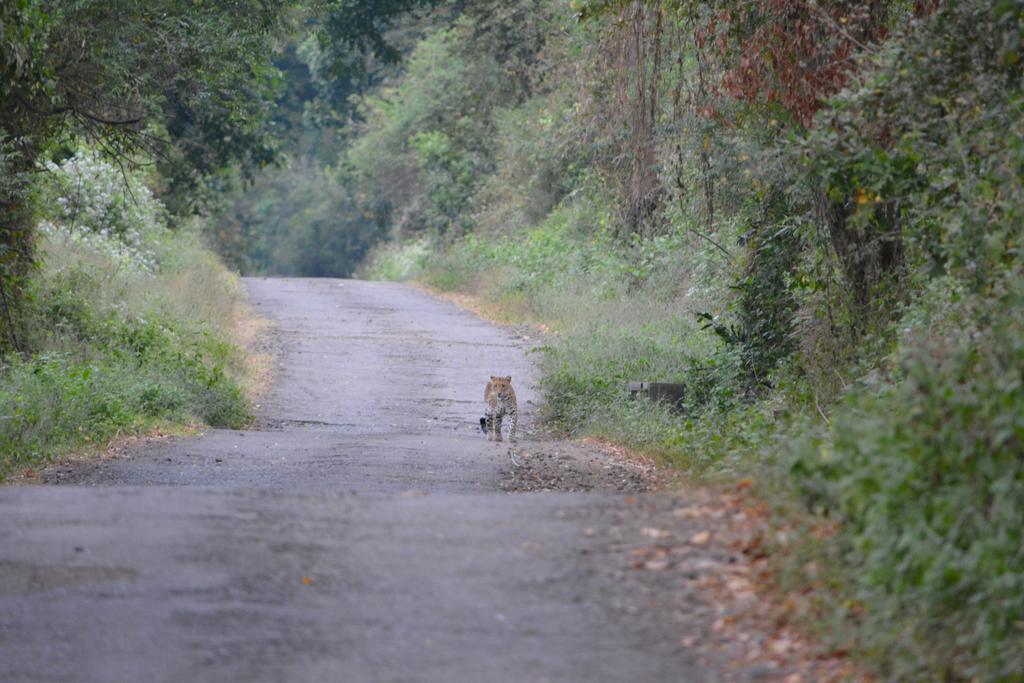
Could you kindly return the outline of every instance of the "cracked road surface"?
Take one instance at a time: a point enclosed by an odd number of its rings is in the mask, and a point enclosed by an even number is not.
[[[405,285],[321,279],[247,279],[251,302],[277,324],[278,366],[274,385],[257,409],[257,431],[212,430],[200,436],[143,444],[126,456],[77,466],[57,465],[42,476],[51,486],[0,487],[0,681],[719,681],[732,677],[711,671],[714,661],[680,644],[682,637],[706,633],[714,608],[664,560],[636,572],[634,554],[669,536],[685,538],[701,530],[700,522],[672,515],[671,495],[620,493],[596,483],[592,492],[505,493],[501,487],[511,468],[506,447],[487,442],[479,430],[483,388],[490,374],[512,374],[523,411],[521,445],[527,459],[532,449],[572,449],[532,433],[536,375],[527,352],[533,342]],[[701,561],[730,562],[704,548]],[[666,515],[675,526],[651,530]]]

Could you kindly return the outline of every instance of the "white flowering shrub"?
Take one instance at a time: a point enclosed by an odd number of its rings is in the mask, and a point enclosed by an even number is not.
[[[45,218],[38,227],[40,233],[53,239],[63,239],[105,254],[126,269],[142,273],[153,273],[160,267],[154,247],[162,232],[167,231],[164,207],[136,173],[124,171],[91,150],[83,149],[60,164],[51,162],[47,164],[48,176],[47,206],[43,206]]]

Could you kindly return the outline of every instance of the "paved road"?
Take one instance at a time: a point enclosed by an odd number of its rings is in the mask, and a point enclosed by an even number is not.
[[[679,640],[707,628],[713,608],[669,572],[633,572],[631,554],[651,543],[651,516],[672,516],[672,497],[592,493],[504,493],[499,485],[510,468],[505,449],[487,442],[478,430],[483,385],[490,374],[511,374],[525,412],[524,448],[529,449],[535,375],[526,351],[531,342],[407,286],[339,280],[247,279],[252,302],[278,325],[280,373],[258,410],[260,431],[213,430],[202,436],[153,444],[128,457],[51,476],[74,485],[0,487],[0,681],[717,681]],[[676,515],[673,537],[684,537],[700,529]]]

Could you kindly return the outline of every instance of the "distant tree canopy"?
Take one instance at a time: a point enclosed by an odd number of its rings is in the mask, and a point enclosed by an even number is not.
[[[77,134],[116,157],[129,160],[139,153],[154,154],[165,163],[180,162],[199,175],[208,175],[229,164],[256,165],[273,159],[273,143],[265,127],[264,98],[275,85],[276,70],[271,67],[275,36],[280,32],[290,0],[203,2],[168,0],[140,3],[129,0],[81,0],[74,2],[19,0],[2,10],[3,57],[0,90],[0,126],[8,137],[27,141],[26,162],[31,164],[47,146]]]
[[[207,235],[229,264],[246,273],[319,276],[345,276],[351,274],[370,248],[387,233],[389,203],[368,190],[346,159],[350,143],[357,138],[367,113],[362,99],[403,71],[402,63],[430,26],[445,25],[462,12],[462,2],[436,8],[436,0],[329,0],[309,4],[302,25],[275,58],[274,65],[284,74],[283,85],[273,104],[284,162],[258,175],[250,185],[229,192],[227,206]]]
[[[396,64],[402,56],[401,51],[384,37],[390,22],[416,8],[434,6],[439,0],[326,0],[322,7],[322,29],[317,36],[326,58],[327,71],[340,78],[350,77],[354,71],[363,71],[356,58],[372,55],[386,63]]]
[[[396,50],[385,42],[381,32],[389,19],[429,0],[332,0],[309,3],[295,0],[11,0],[0,5],[0,288],[3,326],[11,327],[21,281],[33,264],[33,212],[28,189],[43,160],[63,156],[81,140],[125,166],[156,161],[159,195],[171,212],[181,215],[204,210],[228,177],[245,176],[277,159],[281,125],[288,125],[272,105],[288,87],[275,63],[285,48],[287,36],[300,28],[303,19],[331,35],[320,40],[324,61],[332,73],[352,79],[360,74],[357,55],[396,60]],[[3,334],[0,347],[12,345],[13,334]],[[300,99],[310,94],[290,93]]]
[[[251,169],[274,159],[274,141],[266,124],[265,95],[274,88],[276,71],[271,64],[275,39],[286,22],[292,0],[228,0],[208,3],[201,0],[158,0],[142,3],[131,0],[16,0],[0,6],[0,132],[6,142],[5,177],[0,192],[4,210],[0,223],[0,282],[7,300],[17,299],[18,281],[32,263],[32,208],[18,193],[42,158],[81,138],[124,165],[156,158],[165,181],[162,193],[171,210],[182,212],[195,210],[204,182],[229,166]]]
[[[383,73],[399,64],[408,47],[393,34],[393,26],[417,9],[430,9],[438,4],[438,0],[313,0],[309,8],[309,25],[304,39],[303,60],[310,69],[317,87],[317,97],[311,109],[319,124],[344,125],[350,111],[350,98],[361,93],[379,81]]]

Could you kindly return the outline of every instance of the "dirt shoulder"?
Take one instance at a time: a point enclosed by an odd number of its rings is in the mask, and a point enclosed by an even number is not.
[[[547,491],[643,493],[662,490],[675,482],[670,472],[657,468],[653,461],[592,439],[577,440],[563,439],[551,434],[545,434],[523,443],[514,449],[506,444],[502,445],[508,454],[508,466],[503,470],[502,489],[512,493]]]

